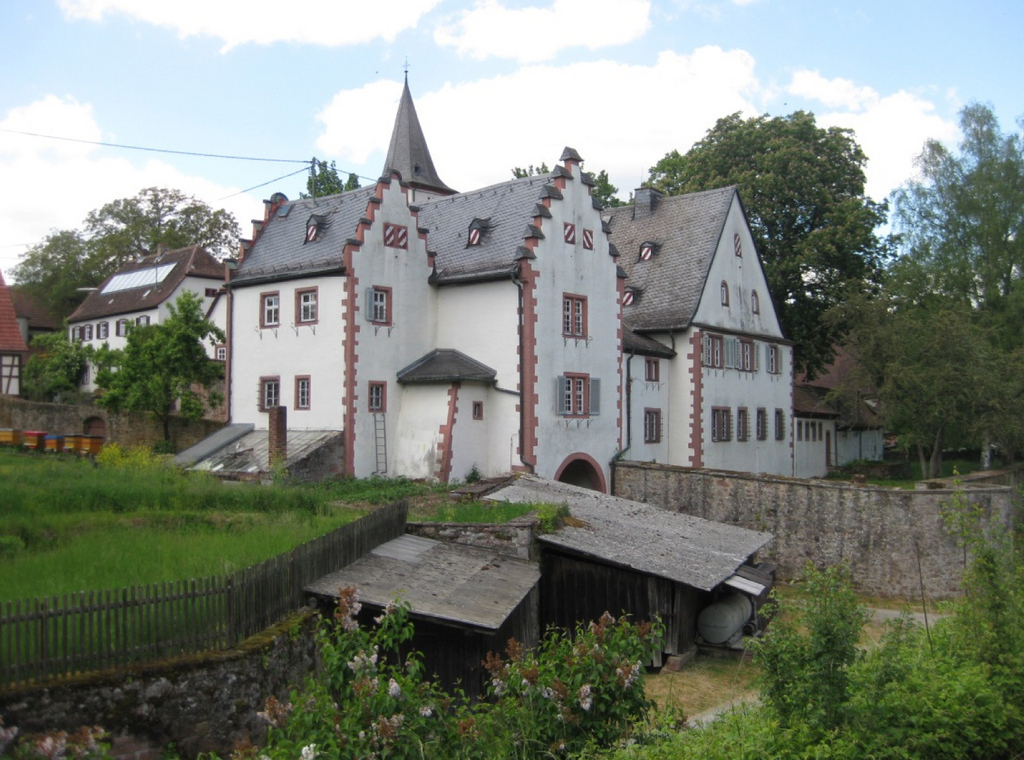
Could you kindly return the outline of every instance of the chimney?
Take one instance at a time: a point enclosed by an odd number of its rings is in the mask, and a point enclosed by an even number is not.
[[[271,467],[278,464],[283,465],[287,458],[287,408],[283,406],[277,406],[268,410],[269,416],[269,463]]]
[[[634,196],[634,205],[633,218],[637,219],[650,216],[654,213],[658,202],[663,195],[660,191],[650,187],[641,187],[636,190]]]
[[[168,253],[169,249],[169,244],[161,242],[163,243],[158,243],[156,251],[156,256],[158,260]]]

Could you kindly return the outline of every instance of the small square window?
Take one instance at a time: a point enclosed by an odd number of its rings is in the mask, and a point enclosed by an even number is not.
[[[372,413],[382,413],[386,412],[387,402],[387,385],[383,382],[370,382],[368,386],[368,410]]]
[[[644,443],[657,443],[661,442],[661,409],[645,409],[644,414]]]
[[[261,294],[261,327],[266,328],[278,327],[280,323],[280,297],[278,292]]]
[[[475,420],[482,420],[484,412],[483,407],[483,401],[474,401],[472,407],[472,418]]]
[[[309,410],[311,406],[311,378],[308,376],[297,376],[295,379],[295,409]]]
[[[218,290],[217,288],[205,288],[205,297],[209,298],[213,298],[217,296]]]
[[[260,378],[260,386],[259,407],[261,411],[267,411],[280,405],[281,400],[280,389],[280,377],[264,377]]]
[[[226,361],[227,356],[227,352],[226,345],[217,345],[215,348],[215,359],[218,361]]]
[[[296,291],[296,323],[301,324],[312,324],[318,322],[318,290],[315,288]]]
[[[367,294],[367,316],[370,322],[380,325],[390,325],[392,322],[392,292],[391,288],[379,287],[373,287],[368,289]]]
[[[645,361],[645,381],[650,382],[660,382],[660,361],[655,358],[647,358]]]
[[[136,318],[136,324],[139,326],[148,326],[150,323],[150,318],[147,314]]]

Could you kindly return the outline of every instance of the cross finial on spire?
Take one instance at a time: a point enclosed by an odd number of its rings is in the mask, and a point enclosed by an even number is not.
[[[408,79],[408,75],[409,67],[408,58],[406,55],[404,67],[405,78],[405,82],[407,85]]]

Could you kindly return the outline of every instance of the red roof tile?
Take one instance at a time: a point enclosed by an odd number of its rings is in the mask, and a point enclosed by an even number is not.
[[[11,353],[26,353],[28,349],[22,337],[8,286],[4,281],[2,273],[0,273],[0,352]]]

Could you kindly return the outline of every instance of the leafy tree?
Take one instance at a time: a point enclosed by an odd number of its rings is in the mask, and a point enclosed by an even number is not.
[[[312,198],[332,195],[359,188],[359,177],[353,173],[349,173],[346,181],[342,182],[337,169],[335,161],[325,162],[314,158],[310,175],[307,179],[306,192],[300,193],[301,198]]]
[[[608,171],[602,170],[594,176],[595,184],[591,191],[592,197],[597,198],[603,207],[617,207],[625,205],[625,202],[615,196],[619,189],[610,183],[607,172]]]
[[[798,603],[796,616],[776,617],[766,636],[757,642],[755,650],[764,668],[761,695],[783,724],[802,722],[823,733],[833,730],[845,722],[850,694],[849,670],[859,657],[857,641],[868,615],[855,599],[849,568],[843,564],[818,571],[809,563],[805,568],[806,596]]]
[[[979,308],[984,321],[996,328],[998,342],[1005,347],[1024,346],[1024,332],[1019,328],[1024,321],[1024,137],[1021,133],[1003,134],[990,107],[974,103],[961,110],[960,118],[962,137],[957,153],[935,140],[928,140],[918,160],[921,178],[908,183],[895,194],[894,222],[903,239],[899,270],[909,298],[918,298],[924,293],[938,293]]]
[[[866,197],[864,168],[867,158],[848,129],[818,127],[812,114],[800,111],[787,116],[744,119],[737,113],[723,118],[684,155],[672,150],[650,170],[649,184],[671,195],[707,190],[734,184],[738,185],[784,333],[795,342],[796,368],[813,376],[828,364],[848,325],[837,320],[825,321],[824,314],[852,294],[875,288],[889,247],[874,232],[886,220],[887,206]]]
[[[129,325],[126,348],[121,351],[101,351],[97,361],[102,365],[97,373],[97,385],[106,391],[97,401],[100,405],[111,409],[153,413],[162,424],[165,441],[170,441],[170,418],[177,405],[181,417],[192,420],[201,419],[205,408],[204,396],[212,407],[221,401],[212,388],[223,376],[222,365],[208,358],[204,344],[207,339],[224,342],[224,332],[204,316],[201,298],[190,292],[184,292],[175,303],[168,306],[170,316],[161,323],[144,326]]]
[[[27,398],[34,401],[60,402],[77,397],[79,381],[86,367],[90,351],[80,343],[69,341],[67,327],[54,333],[37,335],[32,340],[31,346],[34,352],[25,366],[24,393]]]
[[[512,170],[513,178],[520,179],[531,176],[535,176],[549,173],[552,170],[543,162],[536,167],[530,165],[525,169],[518,167],[514,167]]]
[[[223,210],[214,210],[201,201],[172,189],[146,188],[135,197],[115,200],[88,214],[82,230],[64,230],[52,232],[43,242],[29,249],[12,274],[19,285],[42,300],[56,319],[64,319],[84,300],[87,289],[95,286],[119,269],[125,262],[162,243],[173,249],[200,244],[213,254],[223,256],[232,253],[241,232],[233,215]]]
[[[177,190],[151,187],[142,190],[134,197],[112,201],[89,213],[85,221],[85,229],[106,276],[144,250],[154,250],[161,242],[173,249],[198,244],[215,256],[224,257],[234,252],[240,232],[234,216],[225,210],[213,210],[207,204]]]
[[[106,275],[94,256],[89,241],[77,230],[52,231],[40,244],[30,247],[12,273],[14,278],[24,290],[36,298],[55,319],[62,320],[69,316],[85,297],[85,289],[98,285]]]
[[[615,196],[619,189],[610,183],[607,172],[603,170],[592,176],[595,184],[591,191],[591,196],[597,198],[603,207],[617,207],[626,204]],[[512,168],[513,177],[517,179],[545,174],[551,171],[543,161],[537,168],[530,164],[527,168],[517,167]]]

